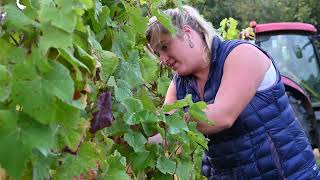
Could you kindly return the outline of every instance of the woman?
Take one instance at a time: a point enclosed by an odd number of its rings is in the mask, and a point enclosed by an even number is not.
[[[258,47],[245,41],[223,41],[208,22],[203,19],[195,9],[189,6],[185,6],[181,9],[169,9],[164,12],[172,17],[172,24],[178,28],[177,36],[173,37],[156,19],[152,18],[147,32],[148,46],[151,51],[158,56],[161,62],[176,72],[166,94],[165,103],[171,103],[183,98],[190,93],[194,102],[202,100],[209,104],[204,111],[209,120],[214,121],[214,126],[198,122],[198,129],[210,139],[208,151],[204,154],[202,168],[204,175],[210,179],[320,179],[320,174],[313,156],[311,147],[299,123],[295,120],[294,113],[288,102],[284,87],[280,80],[280,75],[271,58]]]

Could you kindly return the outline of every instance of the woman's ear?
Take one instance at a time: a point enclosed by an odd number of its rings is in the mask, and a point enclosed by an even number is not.
[[[193,28],[192,30],[191,26],[187,25],[183,25],[182,30],[182,31],[184,35],[184,39],[190,41],[191,38],[192,40],[192,34]]]
[[[192,28],[188,25],[183,25],[182,30],[182,31],[186,33],[190,33],[192,30]]]

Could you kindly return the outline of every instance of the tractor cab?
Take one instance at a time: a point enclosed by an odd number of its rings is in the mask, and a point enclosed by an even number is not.
[[[258,24],[254,22],[250,22],[249,36],[249,39],[251,36],[251,41],[259,46],[269,54],[273,59],[281,74],[283,83],[285,84],[286,90],[289,96],[290,103],[294,110],[299,120],[309,139],[314,146],[320,146],[320,64],[318,51],[316,44],[320,37],[316,35],[317,30],[313,25],[304,23],[276,23]]]

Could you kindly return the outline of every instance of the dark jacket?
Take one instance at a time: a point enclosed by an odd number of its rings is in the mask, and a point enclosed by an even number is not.
[[[320,174],[313,155],[311,147],[299,123],[296,119],[293,110],[289,104],[287,95],[278,70],[277,71],[277,82],[271,87],[261,91],[257,91],[255,95],[236,120],[232,127],[215,134],[209,135],[210,142],[208,151],[204,154],[202,168],[203,173],[209,180],[214,179],[285,179],[320,179]],[[222,79],[224,63],[229,53],[238,45],[249,42],[236,40],[230,41],[222,41],[218,38],[214,38],[212,45],[212,57],[210,69],[209,78],[205,86],[204,100],[208,103],[213,103]],[[193,102],[200,101],[195,80],[192,76],[180,76],[176,75],[174,78],[177,94],[177,99],[182,99],[188,94],[192,94]]]

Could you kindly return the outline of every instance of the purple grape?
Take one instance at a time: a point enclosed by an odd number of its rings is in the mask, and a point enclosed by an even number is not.
[[[97,106],[98,110],[97,111],[93,113],[93,118],[91,121],[91,127],[89,131],[92,133],[94,133],[99,130],[103,129],[103,128],[111,126],[113,120],[112,107],[112,100],[111,93],[107,91],[105,91],[99,95],[97,102]]]

